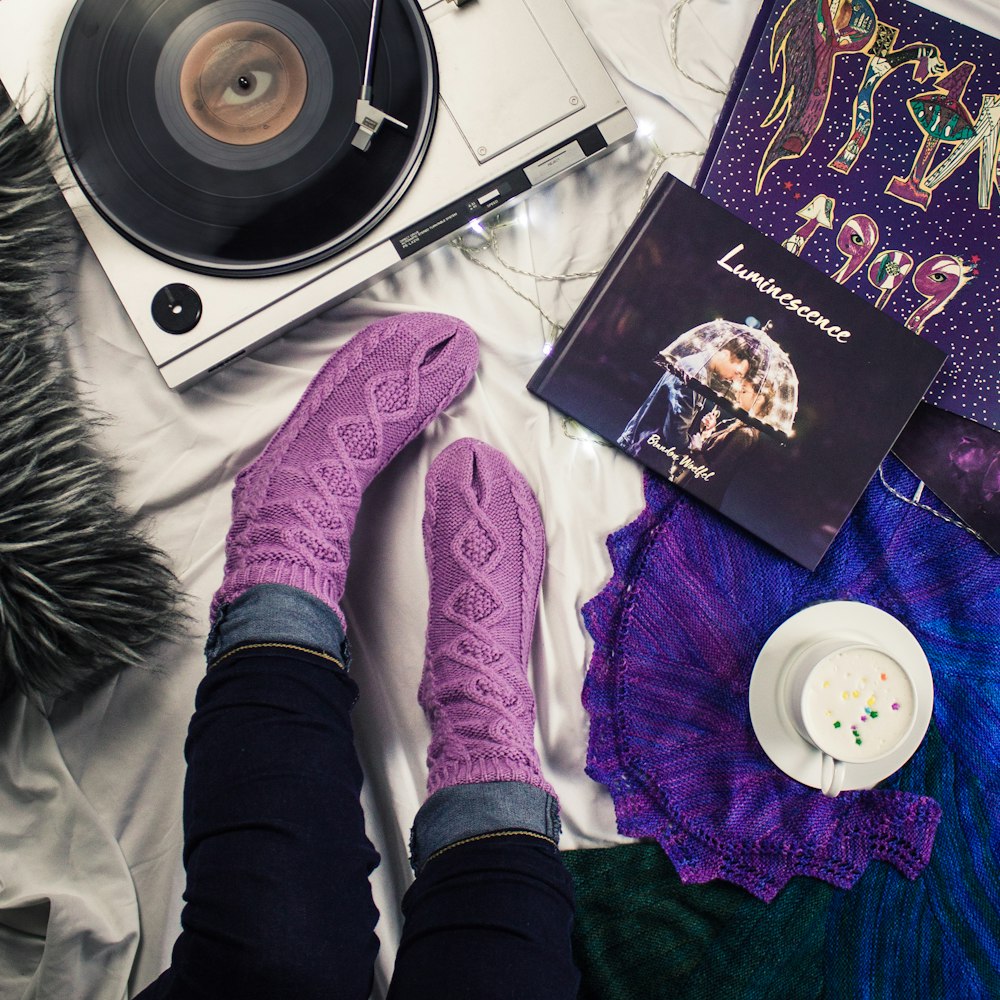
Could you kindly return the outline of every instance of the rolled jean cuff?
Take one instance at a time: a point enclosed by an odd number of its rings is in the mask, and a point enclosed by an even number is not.
[[[523,832],[532,833],[558,844],[561,828],[558,803],[554,797],[536,786],[516,781],[497,781],[447,786],[432,794],[417,812],[412,828],[410,842],[411,865],[417,873],[431,857],[445,848],[464,841],[502,832]]]
[[[335,612],[321,600],[308,592],[283,584],[260,584],[250,588],[228,605],[223,606],[211,628],[205,648],[206,659],[210,667],[238,649],[259,646],[285,646],[304,649],[333,660],[346,671],[350,665],[350,650],[346,635]]]

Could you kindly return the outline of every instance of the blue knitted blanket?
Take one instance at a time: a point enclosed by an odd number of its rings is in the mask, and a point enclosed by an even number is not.
[[[914,494],[918,482],[891,457],[873,482],[817,570],[810,574],[654,476],[646,476],[646,508],[636,521],[608,538],[615,576],[583,612],[596,646],[583,697],[592,721],[587,770],[613,793],[621,832],[659,841],[688,893],[702,889],[707,908],[720,878],[748,891],[728,889],[759,907],[752,923],[763,932],[768,919],[787,919],[788,893],[813,895],[821,989],[809,996],[974,998],[1000,996],[1000,806],[997,763],[1000,720],[1000,557],[958,526],[900,499]],[[782,621],[809,604],[827,600],[859,600],[887,610],[911,629],[929,658],[935,682],[935,716],[923,745],[904,768],[873,792],[845,793],[832,802],[777,773],[755,742],[744,705],[750,670],[762,643]],[[943,515],[945,508],[926,496],[924,502]],[[820,897],[801,886],[822,886]],[[787,949],[802,945],[790,934]],[[791,950],[783,959],[797,967]]]

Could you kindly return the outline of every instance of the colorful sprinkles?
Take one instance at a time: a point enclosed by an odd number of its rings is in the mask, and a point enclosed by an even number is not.
[[[837,653],[809,682],[809,703],[802,705],[810,725],[820,724],[827,733],[830,727],[844,736],[829,737],[832,748],[841,747],[846,760],[859,760],[877,759],[879,753],[897,743],[902,737],[901,725],[912,707],[903,695],[906,678],[897,675],[899,671],[862,654],[855,650]],[[832,756],[838,756],[834,749],[829,749]],[[894,719],[891,712],[900,713]]]

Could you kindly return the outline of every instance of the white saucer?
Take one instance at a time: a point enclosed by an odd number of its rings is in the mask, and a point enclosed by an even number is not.
[[[912,633],[894,617],[873,606],[851,601],[832,601],[806,608],[785,621],[766,641],[757,658],[749,685],[749,711],[755,734],[766,754],[779,769],[802,784],[820,788],[822,753],[799,735],[787,714],[783,689],[787,669],[807,646],[827,638],[842,638],[867,642],[883,650],[909,670],[917,691],[919,710],[908,740],[892,754],[873,762],[846,764],[844,791],[870,788],[902,767],[918,748],[929,725],[933,707],[933,681],[926,656]]]

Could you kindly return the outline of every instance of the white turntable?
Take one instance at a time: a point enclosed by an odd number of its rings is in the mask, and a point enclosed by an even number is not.
[[[64,157],[53,174],[167,386],[181,390],[452,237],[457,231],[633,136],[636,123],[565,0],[265,0],[45,0],[4,0],[0,5],[0,79],[29,119],[54,95]],[[196,91],[234,52],[234,39],[249,53],[230,80],[226,113],[213,116]],[[280,65],[281,97],[255,120],[243,105],[274,74],[249,71],[251,57]],[[414,93],[408,68],[378,32],[405,22],[425,89]],[[246,204],[263,201],[265,222],[244,222]],[[248,24],[267,34],[249,41]]]

